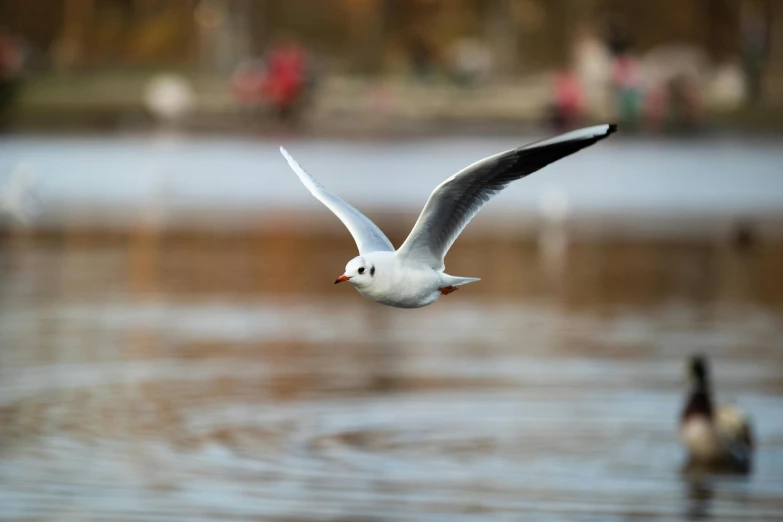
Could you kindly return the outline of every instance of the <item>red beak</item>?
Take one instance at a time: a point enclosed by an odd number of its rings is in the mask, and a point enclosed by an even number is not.
[[[347,281],[351,278],[349,277],[344,275],[340,275],[334,282],[334,284],[337,284],[342,282]]]

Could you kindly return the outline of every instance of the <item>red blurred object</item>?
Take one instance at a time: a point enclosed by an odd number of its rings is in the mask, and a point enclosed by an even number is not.
[[[11,76],[17,73],[21,67],[21,51],[20,46],[17,40],[11,36],[6,34],[0,34],[0,77],[6,77]]]
[[[635,59],[629,55],[620,55],[615,60],[612,69],[612,80],[615,86],[622,89],[634,89],[638,87],[640,83],[640,74],[639,67]]]
[[[552,122],[557,129],[562,130],[572,127],[578,124],[583,117],[585,109],[585,102],[583,88],[576,72],[570,69],[566,69],[557,73],[554,80],[554,105],[552,108]]]
[[[635,58],[627,54],[623,54],[616,57],[612,66],[612,82],[614,90],[615,101],[619,119],[625,125],[627,130],[633,129],[638,125],[642,109],[642,91],[640,66]]]
[[[290,110],[299,100],[304,89],[306,66],[306,54],[303,48],[294,42],[278,46],[271,51],[267,63],[267,73],[263,91],[267,100],[281,110]]]
[[[303,47],[296,43],[284,43],[278,45],[270,50],[264,60],[250,60],[240,65],[235,72],[232,78],[232,89],[235,96],[242,104],[251,105],[265,103],[277,110],[280,117],[287,117],[292,115],[303,97],[307,84],[307,54]]]
[[[584,105],[584,99],[581,85],[578,76],[574,71],[569,69],[559,72],[555,79],[555,96],[556,104],[568,119],[575,119],[580,117],[582,113]]]

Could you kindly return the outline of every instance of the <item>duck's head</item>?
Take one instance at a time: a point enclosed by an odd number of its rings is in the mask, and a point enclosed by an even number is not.
[[[702,422],[705,418],[711,422],[713,414],[712,401],[708,381],[708,368],[706,358],[700,354],[691,356],[687,367],[691,388],[687,398],[685,408],[682,413],[681,418],[681,423],[686,423],[692,418],[699,418]]]
[[[702,355],[699,354],[691,356],[689,364],[689,376],[692,383],[696,386],[701,388],[706,387],[708,380],[708,367],[706,358]]]

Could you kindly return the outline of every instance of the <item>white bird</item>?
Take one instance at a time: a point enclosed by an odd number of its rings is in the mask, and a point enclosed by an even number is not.
[[[344,274],[338,277],[334,284],[349,281],[364,297],[382,304],[402,308],[419,308],[433,303],[442,295],[447,295],[462,285],[478,281],[478,278],[452,276],[445,273],[444,257],[457,237],[484,204],[513,181],[520,179],[562,158],[600,141],[617,130],[615,124],[603,124],[574,131],[490,156],[467,167],[438,185],[430,196],[415,225],[402,246],[396,251],[382,231],[367,217],[324,187],[298,164],[282,146],[280,151],[308,190],[340,219],[354,238],[360,255],[347,262]]]

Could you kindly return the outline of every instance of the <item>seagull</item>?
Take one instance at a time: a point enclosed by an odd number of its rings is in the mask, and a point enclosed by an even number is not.
[[[431,194],[410,234],[397,251],[380,229],[367,217],[327,189],[303,169],[283,146],[280,151],[306,188],[339,218],[353,236],[360,254],[348,262],[343,273],[333,283],[350,282],[363,297],[381,304],[401,308],[419,308],[432,304],[442,296],[450,294],[460,286],[481,280],[477,278],[453,276],[445,273],[444,257],[455,240],[470,221],[489,200],[512,182],[527,176],[560,159],[598,142],[618,130],[616,124],[602,124],[581,129],[539,141],[487,157],[465,168],[438,185]]]

